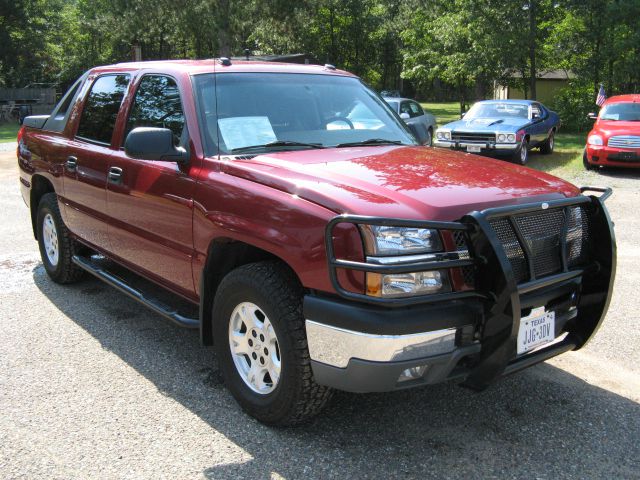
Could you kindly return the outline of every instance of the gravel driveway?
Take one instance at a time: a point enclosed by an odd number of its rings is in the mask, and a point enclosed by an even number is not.
[[[65,288],[52,283],[44,272],[31,231],[28,212],[19,196],[15,153],[0,153],[0,478],[7,478],[360,478],[640,478],[640,317],[638,310],[640,272],[640,174],[583,174],[575,183],[615,186],[615,193],[608,204],[617,226],[619,260],[615,294],[607,320],[592,343],[581,352],[572,352],[505,379],[481,394],[450,384],[397,393],[364,395],[338,393],[323,414],[307,426],[276,431],[244,415],[219,380],[213,349],[200,347],[197,332],[176,328],[95,279]]]

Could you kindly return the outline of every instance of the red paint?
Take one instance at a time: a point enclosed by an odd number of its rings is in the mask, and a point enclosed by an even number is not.
[[[285,72],[344,75],[348,73],[323,67],[250,62],[236,62],[227,68],[211,61],[174,61],[115,65],[93,69],[63,133],[53,133],[26,128],[22,136],[19,163],[25,201],[29,202],[29,189],[23,185],[32,184],[34,174],[48,179],[60,197],[64,218],[73,234],[87,243],[139,273],[196,302],[200,280],[211,241],[242,241],[271,253],[291,266],[305,287],[332,292],[327,270],[324,234],[327,221],[339,213],[418,219],[456,220],[471,210],[578,195],[578,188],[564,181],[538,171],[479,156],[428,147],[385,146],[293,151],[258,156],[249,160],[204,157],[190,75],[207,72]],[[188,166],[128,158],[121,148],[128,111],[142,74],[161,73],[175,77],[181,92],[184,113],[191,138],[191,160]],[[101,146],[74,138],[89,83],[99,74],[125,71],[132,76],[110,145]],[[362,260],[362,241],[356,227],[340,226],[335,237],[336,253],[343,258]],[[360,274],[341,274],[343,285],[358,291],[363,283]],[[124,173],[120,185],[107,182],[109,167],[120,167]],[[78,170],[72,173],[64,168],[69,154],[78,157]]]
[[[608,141],[611,136],[636,136],[640,137],[640,121],[619,121],[603,120],[599,116],[594,125],[587,138],[592,135],[599,135],[603,141],[603,145],[592,145],[587,142],[586,149],[586,154],[589,163],[595,166],[602,165],[636,168],[640,168],[640,148],[623,148],[608,146]],[[608,105],[616,103],[640,103],[640,94],[630,94],[626,95],[613,96],[607,99],[602,108]],[[626,153],[629,152],[634,153],[639,160],[634,162],[628,161],[621,161],[609,158],[612,155],[617,155]],[[594,157],[597,157],[598,161],[594,161]]]

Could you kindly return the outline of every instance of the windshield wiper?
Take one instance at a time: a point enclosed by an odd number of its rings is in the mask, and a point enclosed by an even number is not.
[[[378,138],[371,138],[373,139],[362,140],[364,141],[341,143],[336,145],[335,148],[346,147],[356,146],[379,145],[390,145],[388,144],[397,145],[401,145],[402,143],[401,141]]]
[[[307,143],[294,141],[284,140],[277,140],[279,141],[274,141],[264,144],[247,146],[235,148],[230,150],[230,153],[236,153],[254,150],[256,149],[265,148],[267,149],[281,147],[304,147],[320,149],[325,148],[322,144],[316,143]]]

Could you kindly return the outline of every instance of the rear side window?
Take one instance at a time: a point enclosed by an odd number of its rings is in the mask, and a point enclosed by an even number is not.
[[[174,79],[166,76],[156,75],[147,75],[140,81],[126,126],[125,139],[129,132],[137,127],[169,128],[173,133],[177,144],[182,145],[186,144],[187,136],[183,111],[178,87]]]
[[[62,132],[66,124],[72,104],[75,101],[79,88],[84,81],[86,74],[73,84],[59,102],[45,123],[42,129],[51,131]]]
[[[124,73],[115,75],[105,75],[96,79],[92,86],[85,103],[79,125],[77,136],[89,140],[105,144],[110,144],[115,123],[130,77]]]

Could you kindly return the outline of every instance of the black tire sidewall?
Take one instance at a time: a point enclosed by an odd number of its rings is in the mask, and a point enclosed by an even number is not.
[[[242,279],[234,278],[233,289],[221,285],[220,295],[216,295],[216,300],[213,312],[213,331],[219,365],[227,387],[243,408],[251,414],[268,423],[271,419],[275,424],[293,402],[293,393],[298,390],[299,374],[295,368],[296,362],[292,355],[293,346],[285,324],[282,320],[277,308],[266,294],[253,285],[250,279]],[[281,361],[281,370],[279,382],[274,391],[268,394],[259,394],[250,389],[239,375],[233,360],[228,339],[228,330],[232,312],[236,306],[244,302],[251,302],[258,306],[269,319],[277,336]]]

